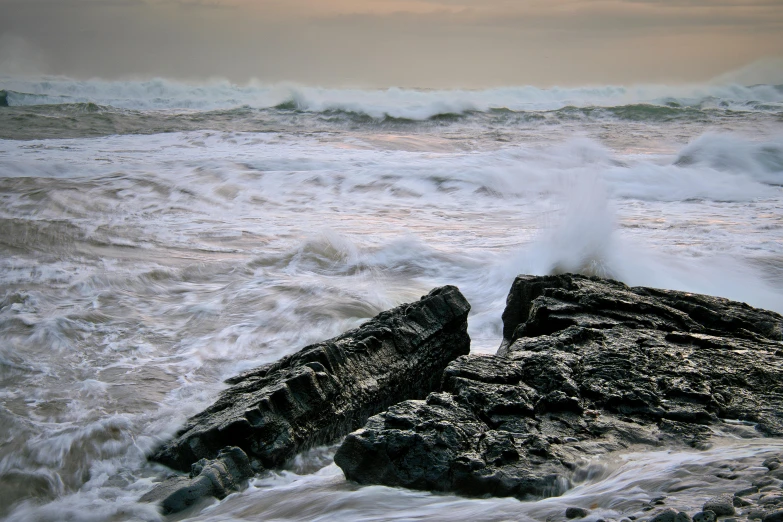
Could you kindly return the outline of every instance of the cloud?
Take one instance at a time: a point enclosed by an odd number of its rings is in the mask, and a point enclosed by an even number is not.
[[[0,34],[23,34],[30,47],[46,58],[45,72],[81,76],[125,77],[172,76],[178,78],[221,76],[240,82],[255,78],[265,81],[293,81],[328,85],[466,87],[517,84],[627,83],[705,80],[783,49],[783,13],[780,5],[766,1],[690,0],[361,0],[1,0]]]

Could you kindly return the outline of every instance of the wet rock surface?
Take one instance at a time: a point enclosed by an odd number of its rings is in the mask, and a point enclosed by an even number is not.
[[[631,288],[613,281],[568,274],[543,277],[519,276],[513,284],[504,314],[504,341],[496,356],[464,356],[450,363],[443,373],[441,389],[423,400],[405,401],[369,419],[365,427],[349,435],[334,457],[348,479],[364,484],[381,484],[464,494],[526,497],[556,495],[568,488],[573,471],[590,456],[640,445],[708,447],[716,431],[738,437],[783,436],[783,360],[778,355],[783,337],[783,316],[720,298],[645,288]],[[705,507],[702,517],[725,517],[735,509],[733,497]],[[744,498],[756,507],[763,505],[752,493]],[[771,460],[770,475],[779,470]]]
[[[222,448],[235,445],[246,452],[254,469],[279,467],[299,452],[315,445],[331,443],[360,426],[371,416],[402,400],[422,398],[439,386],[441,373],[449,362],[469,351],[470,340],[467,333],[467,317],[470,306],[456,287],[448,286],[434,290],[420,300],[382,313],[359,327],[332,339],[309,346],[276,362],[245,373],[226,381],[233,386],[223,392],[216,403],[192,418],[173,440],[163,446],[150,458],[179,470],[188,470],[201,458],[214,459]]]
[[[175,476],[167,478],[140,499],[141,502],[159,503],[163,514],[169,514],[182,511],[195,504],[212,497],[222,499],[232,492],[241,490],[246,481],[255,474],[246,455],[239,447],[229,447],[219,452],[217,458],[213,460],[202,459],[192,465],[189,477],[181,476]]]

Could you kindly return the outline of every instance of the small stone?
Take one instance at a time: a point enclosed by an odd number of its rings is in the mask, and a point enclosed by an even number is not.
[[[735,497],[741,497],[751,495],[757,493],[760,489],[756,486],[752,486],[738,491],[734,493]]]
[[[747,515],[749,520],[759,520],[763,519],[766,515],[767,513],[765,510],[761,509],[753,509],[749,511],[748,515]]]
[[[777,482],[774,478],[770,477],[763,477],[759,479],[752,482],[752,485],[757,487],[758,488],[764,487],[769,485],[773,485],[777,484]]]
[[[738,522],[736,518],[726,518],[722,521],[725,522]]]
[[[584,508],[576,507],[568,507],[565,512],[565,516],[569,519],[580,518],[584,518],[589,514],[589,510]]]
[[[660,512],[655,515],[649,522],[675,522],[677,515],[677,511],[671,508],[667,508]]]
[[[714,512],[710,510],[705,510],[707,511],[703,511],[696,513],[693,517],[693,522],[715,522],[716,516]]]
[[[780,488],[776,486],[770,485],[769,486],[765,486],[761,488],[759,488],[759,492],[763,493],[765,492],[776,491],[780,491]]]
[[[734,496],[733,499],[733,505],[735,508],[740,507],[744,507],[752,504],[738,496]]]
[[[780,464],[780,459],[777,457],[772,457],[765,459],[761,465],[770,469],[774,469],[775,468],[770,468],[770,465],[774,464],[778,464],[777,468]]]
[[[734,496],[725,494],[724,495],[720,495],[709,500],[704,504],[702,508],[704,512],[711,511],[717,516],[732,516],[736,513],[733,501]]]
[[[778,462],[771,462],[765,465],[771,471],[775,470],[781,467],[781,464]]]
[[[691,516],[686,513],[687,512],[680,511],[675,518],[675,522],[692,522]]]
[[[780,504],[783,500],[783,495],[773,493],[762,497],[759,499],[758,503],[762,505],[775,505]]]
[[[767,514],[763,517],[762,522],[783,522],[783,510],[777,510]]]

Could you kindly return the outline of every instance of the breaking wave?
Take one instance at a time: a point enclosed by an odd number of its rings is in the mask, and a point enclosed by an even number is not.
[[[332,112],[363,115],[376,120],[397,119],[420,121],[432,118],[498,111],[519,112],[564,110],[587,114],[594,110],[624,119],[652,119],[686,115],[695,110],[783,111],[783,85],[699,85],[677,86],[654,85],[630,86],[603,86],[572,88],[540,88],[529,86],[497,88],[482,90],[426,90],[395,88],[381,89],[330,89],[287,84],[268,85],[257,82],[239,85],[224,81],[200,84],[191,84],[160,79],[145,81],[110,81],[96,80],[82,81],[61,77],[48,77],[37,79],[2,78],[8,106],[48,105],[88,103],[122,109],[143,110],[184,110],[207,111],[240,107],[321,113]]]

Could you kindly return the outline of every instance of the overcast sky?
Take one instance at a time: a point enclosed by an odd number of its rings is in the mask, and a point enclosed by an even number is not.
[[[162,77],[194,80],[221,77],[242,83],[254,78],[266,82],[288,81],[327,86],[484,87],[506,85],[565,85],[699,82],[759,60],[774,74],[783,74],[783,0],[243,0],[0,0],[0,74],[41,73],[78,77],[137,78]]]

